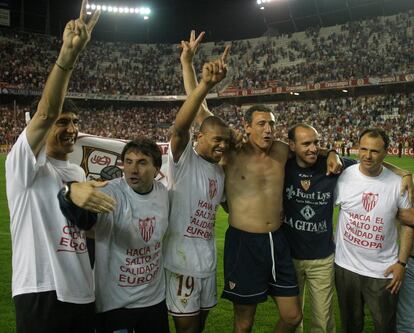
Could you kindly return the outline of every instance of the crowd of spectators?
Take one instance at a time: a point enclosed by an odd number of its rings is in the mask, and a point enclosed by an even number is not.
[[[319,29],[309,28],[301,38],[289,37],[286,45],[280,46],[277,38],[268,38],[258,43],[250,52],[250,56],[239,56],[234,65],[238,70],[233,80],[235,86],[241,88],[262,88],[272,86],[297,85],[301,84],[364,78],[369,77],[381,77],[413,72],[414,60],[414,55],[412,51],[414,47],[414,11],[409,12],[389,17],[378,17],[370,20],[350,22],[340,26]]]
[[[229,63],[229,77],[226,81],[228,85],[242,88],[292,85],[372,76],[377,77],[414,72],[414,12],[410,11],[395,16],[374,18],[369,20],[350,22],[341,26],[322,28],[310,28],[305,32],[294,34],[290,36],[264,37],[254,39],[233,41]],[[83,92],[111,95],[175,95],[184,94],[179,61],[179,49],[177,45],[165,44],[138,44],[92,41],[78,63],[70,85],[70,92]],[[57,38],[43,35],[0,29],[0,81],[21,88],[41,90],[59,49],[60,42]],[[204,61],[217,57],[223,50],[224,42],[217,43],[202,43],[196,61],[197,72]]]
[[[320,133],[322,146],[333,145],[338,146],[344,143],[354,147],[358,141],[358,136],[361,130],[368,127],[381,127],[389,134],[392,147],[407,142],[410,147],[414,147],[414,94],[394,94],[390,95],[382,95],[362,96],[355,98],[351,97],[319,99],[304,101],[276,103],[273,108],[276,120],[276,136],[286,141],[288,128],[299,122],[311,123]]]
[[[414,93],[408,94],[374,95],[368,96],[305,100],[299,101],[278,102],[269,105],[275,115],[276,121],[276,138],[287,141],[287,129],[298,122],[305,122],[314,125],[321,135],[321,146],[334,145],[338,146],[343,143],[354,145],[357,141],[358,134],[361,129],[371,126],[381,127],[389,133],[392,147],[401,143],[405,146],[414,147]],[[137,106],[124,106],[119,103],[103,108],[94,107],[91,101],[91,106],[80,109],[80,131],[89,134],[122,139],[131,139],[137,136],[147,136],[159,142],[168,142],[168,130],[172,124],[179,106],[173,106],[163,104],[157,107]],[[26,106],[18,106],[15,112],[13,106],[0,106],[0,144],[12,144],[25,125],[25,118],[24,113],[30,109]],[[221,117],[233,128],[243,131],[243,112],[249,105],[240,106],[223,104],[218,107],[212,108],[213,113]]]

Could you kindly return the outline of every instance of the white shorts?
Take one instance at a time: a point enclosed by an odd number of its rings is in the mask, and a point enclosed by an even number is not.
[[[216,275],[214,274],[206,278],[200,278],[174,273],[166,269],[165,268],[166,280],[166,302],[169,313],[174,316],[191,316],[199,314],[200,311],[207,310],[217,305],[216,279]]]

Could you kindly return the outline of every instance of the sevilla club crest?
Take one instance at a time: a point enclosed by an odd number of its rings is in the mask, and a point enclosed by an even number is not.
[[[309,179],[305,179],[307,180],[301,180],[300,182],[302,187],[306,192],[310,187],[311,183]]]
[[[210,200],[214,198],[217,193],[217,180],[213,179],[209,179],[209,192]]]
[[[363,193],[362,199],[362,203],[364,208],[367,212],[370,212],[376,205],[378,201],[379,195],[379,194],[370,193],[370,192],[368,193]]]
[[[138,221],[140,233],[144,241],[147,242],[150,240],[155,229],[155,217],[148,217],[144,219],[139,219],[139,221]]]

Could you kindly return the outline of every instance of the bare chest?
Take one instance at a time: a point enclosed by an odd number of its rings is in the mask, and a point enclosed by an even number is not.
[[[283,184],[284,174],[284,163],[274,158],[268,156],[264,157],[238,156],[233,162],[227,170],[226,175],[227,179],[227,183],[241,191],[244,189],[260,189],[266,192],[273,189],[275,190]]]

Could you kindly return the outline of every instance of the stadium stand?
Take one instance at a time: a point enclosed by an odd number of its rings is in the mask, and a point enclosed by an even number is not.
[[[220,91],[295,86],[325,82],[369,78],[370,82],[378,78],[400,75],[410,81],[414,70],[414,15],[413,10],[396,15],[376,18],[323,28],[309,28],[305,31],[292,34],[232,41],[231,55],[229,61],[229,74],[224,84],[219,87]],[[124,104],[113,101],[118,96],[145,96],[149,102],[159,96],[184,94],[177,45],[165,44],[139,44],[93,41],[81,58],[71,81],[70,89],[72,93],[96,94],[112,101],[99,108],[91,101],[81,111],[81,128],[82,132],[108,137],[126,139],[145,134],[160,142],[168,141],[168,132],[179,106],[164,103],[148,106]],[[393,147],[401,143],[404,148],[414,148],[414,120],[412,116],[414,101],[414,93],[397,93],[378,95],[369,96],[316,98],[277,102],[266,102],[275,112],[278,138],[286,140],[286,132],[288,127],[299,121],[314,124],[320,132],[323,145],[352,146],[356,141],[358,129],[368,126],[380,126],[390,133]],[[0,88],[25,89],[25,95],[38,95],[42,89],[50,67],[56,57],[60,42],[57,38],[39,34],[19,32],[1,28],[0,33]],[[12,144],[25,125],[24,114],[29,108],[27,102],[19,102],[15,113],[11,105],[0,105],[0,144],[3,150]],[[242,114],[247,102],[231,100],[212,110],[235,128],[242,130]],[[220,55],[226,42],[201,43],[195,62],[197,72],[203,63]],[[317,84],[312,89],[319,90]]]
[[[321,28],[310,28],[303,32],[275,37],[265,37],[233,41],[229,63],[230,71],[226,84],[231,87],[244,88],[295,85],[371,77],[380,77],[414,72],[414,10],[401,14],[348,23],[343,25]],[[88,92],[109,95],[175,95],[184,93],[182,85],[179,61],[179,50],[176,45],[162,44],[132,44],[117,42],[106,42],[92,41],[90,46],[80,60],[71,83],[70,92]],[[7,84],[21,88],[41,90],[50,67],[56,57],[60,42],[56,38],[37,34],[16,32],[0,29],[0,83]],[[222,51],[224,43],[202,43],[196,62],[196,69],[200,69],[200,64],[219,55]]]
[[[390,134],[391,146],[396,146],[401,142],[405,148],[414,148],[414,120],[412,113],[414,106],[414,93],[408,94],[395,94],[370,96],[316,99],[309,100],[280,102],[268,104],[274,111],[277,127],[276,134],[279,139],[287,140],[287,129],[295,123],[302,122],[313,124],[321,133],[322,145],[333,144],[341,145],[342,142],[356,143],[359,129],[371,126],[377,126],[383,128]],[[101,108],[92,107],[80,109],[80,131],[87,133],[107,137],[130,139],[138,135],[148,135],[160,142],[168,142],[168,130],[172,123],[178,108],[169,106],[149,107],[122,106],[117,103],[109,107]],[[12,144],[25,125],[24,114],[30,108],[26,106],[19,106],[16,111],[10,106],[0,106],[0,144]],[[223,103],[220,107],[213,108],[213,112],[223,118],[234,128],[242,130],[242,117],[243,111],[248,105],[239,106]]]

